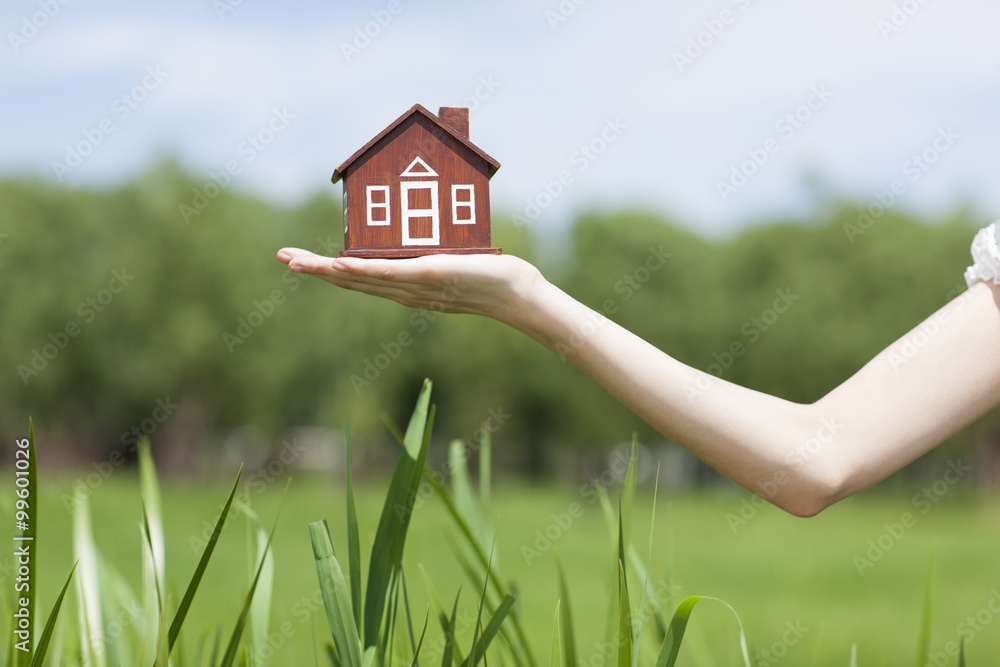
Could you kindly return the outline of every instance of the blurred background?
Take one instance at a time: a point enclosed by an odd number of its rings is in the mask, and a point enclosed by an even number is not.
[[[1000,479],[1000,413],[994,412],[884,483],[807,524],[764,508],[770,532],[751,539],[733,519],[751,498],[653,431],[558,356],[490,320],[407,310],[289,273],[273,256],[284,245],[334,255],[343,247],[340,187],[329,183],[334,168],[413,104],[469,107],[472,141],[503,164],[492,181],[494,245],[536,263],[553,283],[687,364],[737,383],[796,401],[815,401],[963,290],[972,235],[997,217],[995,112],[1000,101],[1000,7],[984,1],[812,3],[748,0],[677,4],[588,0],[488,3],[386,1],[339,3],[206,0],[153,4],[40,0],[4,4],[0,122],[0,355],[6,362],[0,390],[0,443],[9,452],[33,416],[56,527],[70,525],[65,494],[85,493],[107,511],[107,540],[136,524],[138,499],[126,492],[139,436],[148,436],[165,481],[164,493],[221,495],[241,462],[273,496],[289,474],[300,475],[304,521],[339,513],[345,425],[352,427],[356,475],[377,490],[397,452],[381,416],[405,422],[425,376],[434,380],[438,416],[430,459],[439,466],[451,438],[473,442],[484,423],[493,427],[497,511],[530,495],[537,509],[510,510],[527,540],[613,464],[634,431],[641,441],[641,481],[649,490],[659,464],[661,497],[688,532],[688,580],[758,612],[750,627],[765,645],[789,619],[806,618],[813,629],[807,649],[840,665],[850,642],[869,643],[879,661],[917,634],[915,612],[888,634],[855,617],[883,619],[887,596],[916,606],[931,542],[942,539],[938,566],[950,589],[941,595],[937,642],[958,638],[957,622],[984,606],[998,577],[985,556],[997,546],[979,531],[995,514],[992,488]],[[934,519],[920,522],[892,554],[909,579],[883,581],[851,560],[905,511],[920,513],[917,495],[959,460],[973,471],[934,497]],[[309,557],[304,532],[288,529],[288,561]],[[175,518],[179,536],[198,529],[209,505]],[[1000,656],[1000,642],[977,632],[979,656]],[[545,646],[554,594],[545,599],[538,646]],[[300,593],[290,582],[274,613],[287,613]],[[781,544],[808,539],[793,568]],[[716,537],[701,543],[695,517],[705,517]],[[586,581],[588,563],[568,555],[569,569]],[[834,562],[822,539],[835,540],[845,553]],[[815,579],[818,599],[806,600],[801,587]],[[733,556],[711,564],[699,549]],[[180,536],[179,561],[194,558]],[[711,640],[696,664],[711,664]],[[780,595],[770,606],[757,586]],[[986,540],[976,551],[963,536]],[[325,509],[309,514],[311,496]]]

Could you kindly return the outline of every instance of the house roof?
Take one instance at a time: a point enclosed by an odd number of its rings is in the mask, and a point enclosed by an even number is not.
[[[501,164],[460,134],[457,130],[437,116],[419,104],[416,104],[398,118],[351,156],[335,170],[331,179],[333,183],[337,183],[354,162],[398,126],[414,114],[419,113],[435,124],[486,162],[488,166],[488,177],[492,177],[499,168]]]

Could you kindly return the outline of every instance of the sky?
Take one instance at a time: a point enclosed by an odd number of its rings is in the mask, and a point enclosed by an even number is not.
[[[983,0],[842,0],[836,3],[804,0],[716,0],[684,3],[593,0],[466,2],[399,0],[332,2],[241,0],[178,0],[168,4],[97,0],[11,0],[0,8],[0,92],[0,177],[36,176],[72,187],[114,187],[171,157],[200,179],[214,173],[230,187],[277,202],[295,204],[317,193],[341,194],[329,179],[335,167],[416,102],[435,112],[440,106],[469,106],[472,141],[503,165],[490,183],[495,213],[521,216],[540,229],[559,227],[583,209],[649,208],[705,236],[728,235],[764,219],[813,213],[829,197],[850,197],[864,205],[876,201],[932,218],[968,204],[988,220],[1000,217],[1000,193],[994,183],[1000,140],[995,121],[1000,104],[1000,4]]]

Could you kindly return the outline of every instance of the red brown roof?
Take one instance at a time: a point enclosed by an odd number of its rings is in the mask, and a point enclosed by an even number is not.
[[[472,143],[456,129],[435,115],[419,104],[416,104],[408,110],[351,156],[334,171],[331,181],[336,184],[344,175],[354,161],[360,157],[394,129],[415,113],[419,113],[435,124],[486,162],[488,166],[488,177],[492,177],[499,168],[501,164]]]

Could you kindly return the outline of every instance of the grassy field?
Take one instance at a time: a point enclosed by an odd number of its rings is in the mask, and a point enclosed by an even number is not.
[[[958,488],[927,507],[912,500],[920,485],[893,496],[870,492],[845,502],[810,520],[797,519],[767,505],[752,512],[742,502],[746,494],[675,494],[660,488],[650,572],[653,588],[665,601],[695,594],[718,596],[733,604],[743,619],[757,664],[816,665],[847,665],[851,644],[857,643],[860,666],[914,664],[927,559],[936,546],[937,559],[932,652],[940,652],[964,635],[969,665],[1000,665],[1000,626],[989,606],[1000,611],[1000,497],[959,493]],[[566,565],[580,658],[587,667],[605,667],[602,646],[608,636],[608,601],[613,591],[614,554],[601,507],[587,489],[562,486],[528,486],[506,480],[493,486],[492,518],[497,538],[497,559],[504,575],[516,582],[523,614],[540,664],[547,664],[557,594],[551,541]],[[330,635],[319,596],[306,523],[327,518],[338,550],[345,549],[343,488],[338,480],[300,474],[293,482],[275,537],[276,565],[271,627],[275,646],[273,665],[313,665],[315,648]],[[167,572],[175,597],[180,595],[200,555],[199,537],[213,525],[232,480],[162,482],[167,540]],[[410,531],[404,560],[412,606],[423,614],[428,598],[421,567],[447,601],[463,586],[462,608],[474,617],[475,596],[445,539],[451,525],[434,497],[419,505]],[[238,613],[249,577],[246,519],[228,525],[193,606],[183,649],[191,654],[200,632],[221,622],[226,637]],[[98,547],[138,592],[141,578],[138,481],[129,471],[118,471],[92,492],[91,503]],[[71,520],[62,496],[71,492],[74,476],[43,474],[40,484],[39,574],[45,615],[74,559]],[[736,665],[739,660],[735,621],[721,606],[703,606],[696,611],[678,665]],[[387,484],[386,480],[364,480],[357,490],[363,543],[370,544]],[[245,487],[254,509],[268,525],[276,512],[284,481]],[[644,555],[652,498],[648,483],[637,497],[633,534]],[[69,599],[63,617],[76,615],[76,599]],[[426,641],[433,647],[441,634],[432,626]],[[732,528],[742,508],[746,522]],[[463,633],[466,649],[471,631]]]

